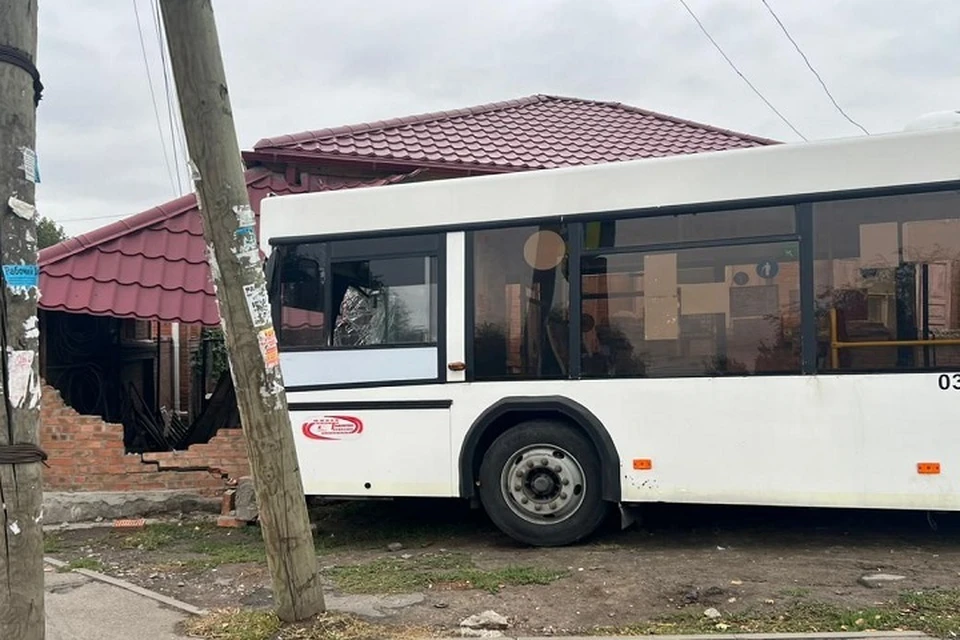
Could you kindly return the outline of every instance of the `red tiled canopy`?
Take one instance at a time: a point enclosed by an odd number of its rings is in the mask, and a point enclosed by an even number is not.
[[[57,244],[40,252],[40,307],[49,310],[127,318],[216,325],[220,322],[216,298],[207,261],[202,222],[195,195],[190,194],[122,220]],[[252,207],[259,212],[259,203],[268,193],[281,194],[379,185],[402,180],[404,175],[368,181],[326,181],[303,186],[289,185],[284,177],[263,168],[254,168],[246,172],[248,191]]]
[[[429,168],[464,173],[491,173],[599,163],[758,146],[774,142],[617,103],[537,95],[526,98],[470,108],[263,139],[245,156],[249,162],[267,161],[274,166],[290,163],[358,164],[369,171],[394,172],[386,177],[351,180],[312,176],[303,184],[290,184],[284,176],[259,165],[245,172],[252,207],[259,213],[259,202],[270,192],[278,194],[382,185],[400,181]],[[41,309],[126,318],[218,325],[220,320],[206,260],[201,218],[194,195],[190,194],[40,251]]]

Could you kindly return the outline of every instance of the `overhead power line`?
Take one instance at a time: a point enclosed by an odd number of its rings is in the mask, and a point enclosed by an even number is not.
[[[151,0],[154,22],[155,32],[159,49],[164,83],[164,88],[171,141],[173,150],[174,166],[178,190],[178,195],[183,195],[183,185],[181,179],[181,167],[187,165],[186,143],[183,135],[178,116],[179,112],[175,97],[171,89],[170,72],[166,52],[166,45],[163,33],[161,10],[156,0]],[[178,144],[180,145],[179,150],[183,152],[183,158],[178,151]]]
[[[115,214],[70,218],[57,218],[54,222],[63,223],[81,222],[99,220],[116,219],[128,217],[136,214],[122,213],[120,214]]]
[[[148,84],[151,96],[151,101],[153,108],[165,164],[172,189],[180,195],[174,179],[166,147],[161,120],[156,100],[144,38],[137,4],[137,0],[132,0],[135,14],[142,55],[145,67]]]
[[[803,140],[807,142],[807,139],[750,81],[725,52],[711,35],[697,16],[689,6],[685,0],[678,0],[683,7],[687,11],[697,24],[701,31],[717,50],[727,63],[758,97],[797,135]]]
[[[760,0],[763,4],[782,30],[784,34],[794,47],[803,60],[806,65],[816,78],[833,105],[842,116],[852,124],[860,129],[865,134],[870,135],[868,131],[858,122],[848,115],[838,103],[819,74],[794,38],[791,35],[782,21],[770,5],[767,0]]]

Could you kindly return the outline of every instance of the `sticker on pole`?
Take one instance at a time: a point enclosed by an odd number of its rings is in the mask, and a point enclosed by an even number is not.
[[[2,265],[3,274],[7,287],[16,291],[25,290],[38,286],[39,274],[39,269],[37,264],[14,264],[14,265]]]
[[[31,382],[33,375],[33,364],[35,356],[35,352],[31,350],[13,350],[8,352],[8,373],[10,401],[15,408],[22,408],[28,393],[31,389]]]
[[[40,183],[40,178],[37,155],[34,150],[26,147],[21,147],[22,164],[20,168],[23,169],[25,179],[36,184]]]
[[[233,208],[238,224],[239,228],[246,228],[248,227],[252,229],[255,223],[255,213],[249,205],[238,205]]]
[[[261,327],[269,324],[271,316],[271,310],[268,296],[265,288],[256,284],[249,284],[243,286],[244,295],[252,322],[255,327]]]
[[[307,438],[324,441],[341,440],[351,440],[359,438],[363,431],[363,424],[360,419],[350,416],[323,416],[303,422],[302,431]]]
[[[241,226],[234,232],[237,238],[237,242],[233,250],[234,254],[241,263],[245,263],[249,265],[256,265],[260,260],[259,248],[256,237],[254,226]]]
[[[260,350],[267,368],[273,368],[279,365],[279,356],[278,345],[274,329],[272,327],[258,332],[258,339]]]
[[[239,244],[237,250],[239,255],[246,255],[257,252],[258,248],[254,226],[242,226],[237,228],[235,234],[239,240]]]
[[[11,211],[20,218],[27,220],[32,220],[36,213],[36,209],[35,206],[27,202],[21,200],[15,196],[10,196],[8,200],[8,205]]]

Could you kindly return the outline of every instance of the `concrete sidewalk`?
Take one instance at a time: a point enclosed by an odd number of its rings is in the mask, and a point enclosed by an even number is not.
[[[46,640],[127,640],[138,637],[153,640],[181,640],[185,637],[175,632],[176,624],[186,618],[187,614],[165,606],[156,601],[110,584],[98,581],[76,572],[58,573],[48,565],[45,577]]]

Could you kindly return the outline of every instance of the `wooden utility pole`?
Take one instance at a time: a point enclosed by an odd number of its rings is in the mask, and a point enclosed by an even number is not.
[[[256,490],[261,525],[278,616],[285,621],[305,620],[325,610],[317,563],[281,375],[267,292],[231,109],[211,0],[161,0],[161,9],[186,138],[200,204],[211,267],[239,409]]]
[[[0,372],[3,382],[0,415],[0,601],[0,639],[39,640],[45,638],[41,463],[45,456],[39,448],[38,427],[40,400],[37,305],[38,287],[36,212],[34,206],[35,184],[39,180],[35,150],[36,109],[42,87],[35,64],[37,44],[37,0],[1,0],[0,5],[0,262],[3,268],[0,295]]]

